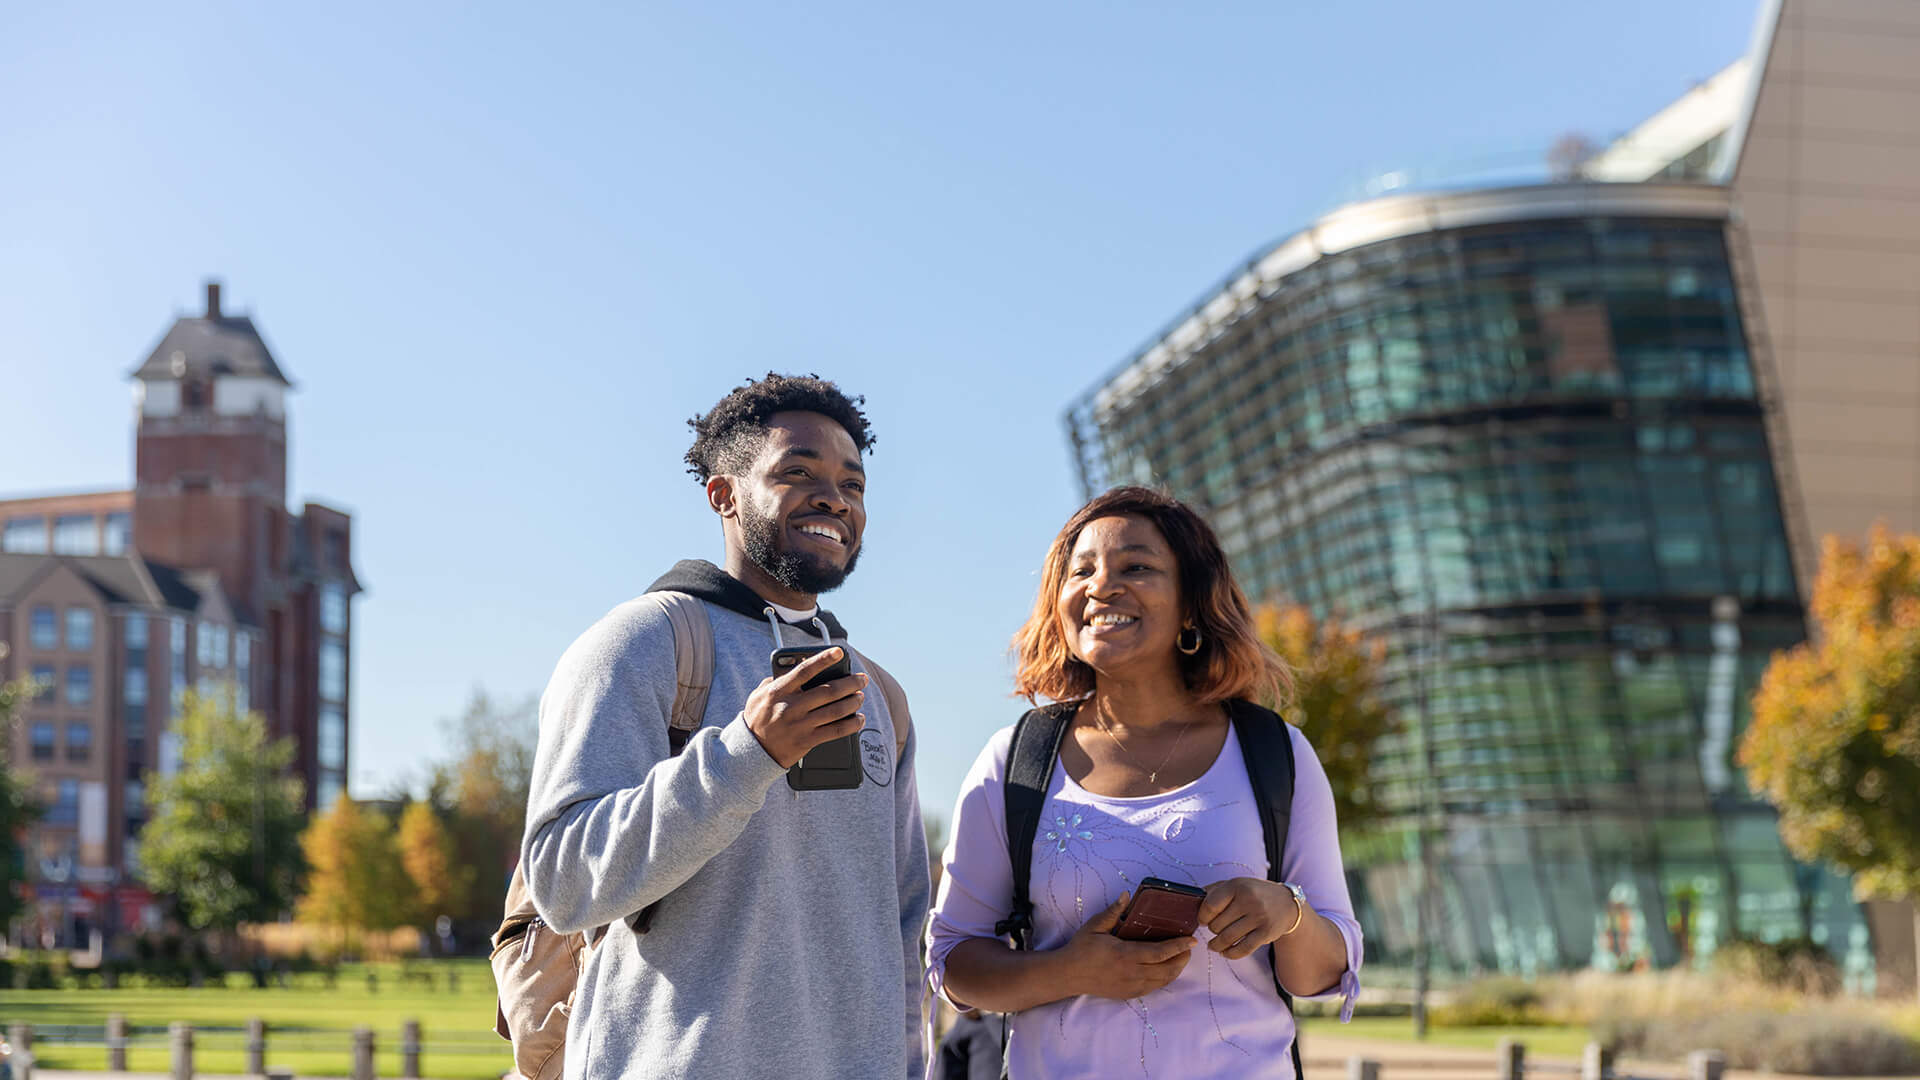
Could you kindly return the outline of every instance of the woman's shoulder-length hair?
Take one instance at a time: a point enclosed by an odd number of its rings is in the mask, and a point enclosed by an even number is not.
[[[1291,697],[1294,682],[1287,664],[1258,635],[1248,601],[1233,577],[1226,556],[1210,526],[1196,511],[1166,493],[1143,487],[1125,486],[1112,489],[1087,502],[1067,520],[1048,548],[1033,613],[1014,637],[1013,648],[1017,658],[1016,693],[1032,701],[1042,698],[1063,702],[1087,696],[1095,689],[1095,671],[1073,655],[1055,611],[1066,578],[1069,559],[1083,529],[1095,519],[1132,515],[1152,523],[1170,546],[1177,563],[1184,613],[1201,633],[1201,646],[1195,655],[1179,654],[1182,672],[1197,701],[1205,705],[1237,698],[1281,704]]]

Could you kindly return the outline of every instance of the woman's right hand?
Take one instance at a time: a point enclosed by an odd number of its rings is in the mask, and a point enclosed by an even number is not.
[[[1188,936],[1153,942],[1123,940],[1113,934],[1131,894],[1123,893],[1116,902],[1083,925],[1059,951],[1070,981],[1079,994],[1119,1000],[1139,997],[1172,983],[1189,961],[1197,939]]]

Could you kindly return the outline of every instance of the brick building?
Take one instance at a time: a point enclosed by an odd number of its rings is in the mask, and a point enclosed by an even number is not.
[[[219,284],[207,284],[205,314],[178,319],[133,374],[136,409],[134,484],[132,489],[0,500],[0,680],[35,676],[43,688],[23,710],[12,738],[12,762],[30,771],[48,813],[30,836],[27,876],[35,892],[43,934],[83,943],[91,926],[129,926],[150,910],[133,853],[144,817],[147,773],[168,774],[178,766],[178,745],[170,730],[183,691],[233,689],[239,706],[263,713],[274,736],[292,738],[310,809],[325,807],[344,792],[348,767],[351,598],[362,590],[352,568],[352,518],[344,511],[310,502],[294,513],[286,502],[287,417],[284,398],[291,386],[249,317],[222,312]]]

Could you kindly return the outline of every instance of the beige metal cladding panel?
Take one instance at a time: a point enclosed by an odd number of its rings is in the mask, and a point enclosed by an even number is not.
[[[1805,499],[1809,531],[1817,545],[1826,535],[1838,535],[1844,538],[1862,540],[1876,522],[1884,522],[1892,529],[1902,532],[1920,532],[1920,511],[1912,497],[1902,497],[1900,487],[1890,488],[1888,494],[1870,497],[1827,497],[1809,496]]]
[[[1920,5],[1911,0],[1785,0],[1785,15],[1805,17],[1817,22],[1842,21],[1851,24],[1879,24],[1880,28],[1891,31],[1906,30],[1920,30]]]
[[[1794,348],[1795,392],[1811,400],[1834,399],[1878,399],[1882,404],[1920,403],[1920,356],[1913,350],[1850,348],[1843,345],[1809,345]]]
[[[1791,439],[1798,450],[1833,452],[1851,450],[1905,458],[1911,464],[1920,453],[1920,410],[1910,403],[1880,404],[1825,399],[1819,394],[1817,381],[1803,375],[1788,401],[1787,420]]]
[[[1783,25],[1776,49],[1776,62],[1784,61],[1787,70],[1796,72],[1803,78],[1864,83],[1876,80],[1911,80],[1920,39],[1911,28],[1842,20],[1821,5],[1818,18],[1805,18],[1796,25]],[[1778,45],[1797,46],[1780,53]]]
[[[1762,131],[1756,128],[1749,136],[1743,149],[1736,186],[1744,193],[1751,191],[1765,191],[1770,192],[1786,190],[1794,181],[1795,151],[1796,140],[1778,128]]]
[[[1823,451],[1808,449],[1796,453],[1795,464],[1800,491],[1807,500],[1845,500],[1852,502],[1903,505],[1913,497],[1913,465],[1910,459],[1897,456]]]
[[[1811,192],[1785,197],[1772,192],[1756,192],[1743,196],[1742,203],[1747,210],[1750,227],[1765,241],[1781,241],[1781,230],[1792,228],[1798,241],[1857,241],[1863,246],[1887,250],[1920,251],[1920,201],[1874,196],[1844,196]]]
[[[1814,134],[1870,132],[1888,136],[1911,138],[1920,137],[1920,80],[1910,88],[1866,87],[1815,82],[1802,85],[1788,84],[1799,97],[1799,122],[1802,129]],[[1914,39],[1911,66],[1920,70],[1920,39]],[[1780,134],[1769,126],[1767,134]],[[1754,131],[1762,130],[1757,120]]]
[[[1920,308],[1920,250],[1894,251],[1806,242],[1792,251],[1792,282],[1796,289],[1818,292],[1843,292],[1862,290],[1874,293],[1895,293],[1906,291],[1915,294],[1905,299]],[[1756,262],[1760,254],[1756,244]]]
[[[1799,142],[1799,172],[1794,182],[1809,192],[1819,189],[1847,191],[1860,190],[1880,195],[1908,194],[1914,201],[1908,213],[1920,216],[1920,143],[1895,141],[1891,135],[1878,142],[1873,135],[1824,137],[1809,129],[1803,129],[1803,137]],[[1915,64],[1920,66],[1920,42],[1916,42]],[[1920,96],[1915,96],[1914,105],[1920,108]]]
[[[1920,307],[1916,307],[1911,298],[1885,294],[1870,296],[1815,295],[1797,291],[1790,305],[1795,347],[1803,350],[1833,343],[1862,343],[1887,346],[1905,346],[1913,350],[1909,356],[1920,353]]]

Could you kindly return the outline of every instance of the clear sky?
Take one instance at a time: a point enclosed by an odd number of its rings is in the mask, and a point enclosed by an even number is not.
[[[379,795],[441,754],[439,725],[478,685],[504,697],[537,693],[570,639],[681,556],[719,557],[719,529],[681,463],[689,418],[749,374],[816,371],[867,397],[879,442],[870,460],[868,549],[856,576],[827,603],[908,689],[921,738],[922,801],[943,815],[986,736],[1017,717],[1004,646],[1032,603],[1038,559],[1079,495],[1060,421],[1063,407],[1259,247],[1303,225],[1372,172],[1537,149],[1574,130],[1602,140],[1629,127],[1745,51],[1759,0],[1313,3],[1261,4],[906,4],[548,5],[445,3],[0,5],[0,495],[125,487],[131,478],[130,372],[178,314],[198,312],[202,278],[222,277],[229,309],[250,309],[291,379],[291,495],[352,510],[364,595],[356,605],[351,791]]]

